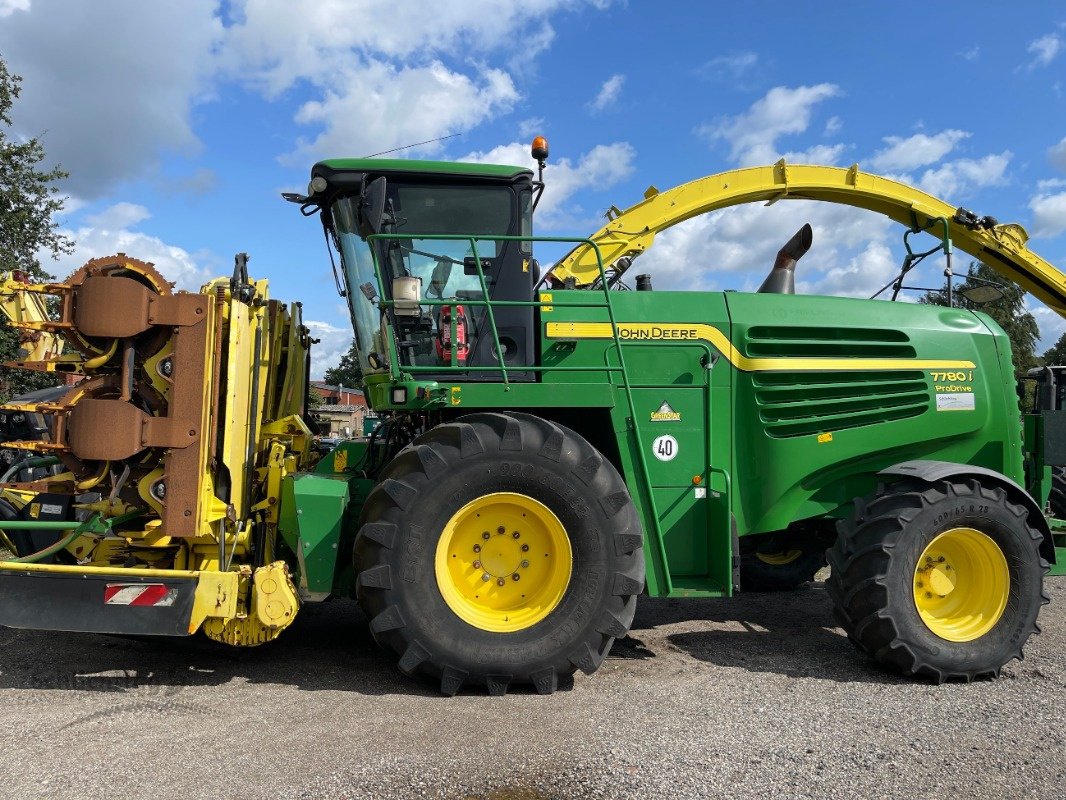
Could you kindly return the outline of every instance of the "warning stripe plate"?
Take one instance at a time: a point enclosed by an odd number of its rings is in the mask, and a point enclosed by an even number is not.
[[[104,604],[111,605],[144,606],[167,607],[173,605],[177,596],[177,590],[169,588],[163,583],[110,583],[105,585],[104,598]]]

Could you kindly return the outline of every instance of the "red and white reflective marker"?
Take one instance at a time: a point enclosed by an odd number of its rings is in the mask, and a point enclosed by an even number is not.
[[[177,590],[168,588],[164,583],[115,583],[105,585],[104,604],[113,605],[146,606],[164,607],[173,605],[177,596]]]

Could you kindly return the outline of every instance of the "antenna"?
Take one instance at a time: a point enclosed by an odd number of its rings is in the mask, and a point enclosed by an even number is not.
[[[363,158],[373,158],[378,156],[392,153],[418,146],[442,141],[462,135],[461,132],[421,142],[410,144],[362,157]]]

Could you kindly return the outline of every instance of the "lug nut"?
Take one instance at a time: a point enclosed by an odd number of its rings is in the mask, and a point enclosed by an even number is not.
[[[512,535],[515,540],[516,538],[516,540],[520,538],[520,534],[518,531],[514,531]]]
[[[936,559],[938,563],[942,563],[946,560],[944,556],[940,556]]]
[[[487,582],[491,580],[491,576],[487,573],[482,574],[482,581]]]
[[[504,526],[500,525],[497,529],[498,534],[504,534],[506,531]]]
[[[491,537],[490,536],[489,532],[485,531],[487,532],[483,532],[482,536],[483,540],[487,540]]]
[[[473,568],[478,569],[482,567],[482,564],[480,560],[475,560],[473,563]]]
[[[505,585],[505,581],[502,577],[497,580],[497,585],[501,587]]]
[[[478,543],[473,546],[473,550],[476,554],[477,553],[481,551],[481,547]]]
[[[521,547],[522,552],[528,552],[529,550],[529,545],[527,544],[522,544]]]
[[[530,567],[529,566],[529,561],[527,560],[522,560],[521,565],[521,567],[526,568]]]
[[[520,576],[518,573],[514,573],[512,576],[512,580],[516,581],[520,580]]]
[[[919,581],[916,583],[916,587],[920,589],[923,588],[924,588],[924,586],[923,582]]]

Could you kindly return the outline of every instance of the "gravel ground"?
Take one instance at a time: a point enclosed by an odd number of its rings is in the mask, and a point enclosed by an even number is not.
[[[730,600],[643,600],[632,632],[594,677],[578,676],[571,689],[546,698],[518,692],[499,699],[472,694],[449,699],[396,673],[390,657],[376,649],[354,604],[345,601],[306,607],[297,623],[275,644],[251,651],[224,651],[201,639],[154,642],[88,635],[0,630],[0,726],[3,730],[1,797],[348,798],[421,797],[478,800],[541,800],[545,798],[878,797],[1062,798],[1066,774],[1066,578],[1048,578],[1052,604],[1042,611],[1043,634],[1031,640],[1026,661],[1012,663],[999,681],[935,686],[902,680],[863,660],[835,626],[821,585],[794,593],[748,595]]]

